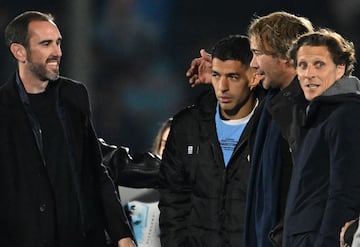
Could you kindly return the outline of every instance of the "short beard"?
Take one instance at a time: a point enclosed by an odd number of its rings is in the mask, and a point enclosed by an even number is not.
[[[44,65],[38,63],[34,63],[32,62],[32,58],[30,50],[26,51],[29,55],[27,61],[28,59],[29,67],[30,71],[34,74],[42,81],[49,81],[47,80],[53,81],[58,79],[59,77],[59,71],[55,72],[53,72],[47,71]]]
[[[244,100],[237,105],[233,109],[225,110],[223,111],[229,116],[233,116],[237,114],[240,110],[249,100],[253,93],[251,91]]]

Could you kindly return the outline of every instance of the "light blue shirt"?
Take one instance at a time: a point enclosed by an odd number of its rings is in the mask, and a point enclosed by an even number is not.
[[[233,153],[235,147],[238,142],[243,131],[246,125],[253,114],[254,110],[247,116],[243,118],[234,120],[225,120],[221,119],[219,112],[219,104],[217,104],[215,117],[216,129],[218,137],[219,142],[222,150],[225,166],[227,166],[230,159]]]

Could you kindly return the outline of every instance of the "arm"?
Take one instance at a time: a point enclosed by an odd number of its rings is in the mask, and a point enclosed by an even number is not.
[[[160,214],[161,246],[173,247],[186,246],[187,220],[190,210],[190,205],[191,189],[186,172],[184,170],[184,165],[181,159],[179,149],[181,149],[176,142],[176,122],[174,121],[167,141],[160,169],[159,179],[160,179],[160,200],[159,204]]]
[[[110,177],[114,180],[114,183],[118,186],[122,186],[136,188],[156,188],[158,185],[158,175],[161,161],[159,157],[149,152],[138,154],[131,156],[128,148],[122,146],[118,147],[111,145],[106,144],[104,140],[99,139],[103,155],[103,163],[109,170]]]
[[[193,87],[194,87],[199,84],[206,83],[211,83],[212,69],[212,61],[211,54],[207,53],[204,49],[200,49],[200,57],[192,60],[190,67],[186,73],[186,76],[189,77],[189,84]]]
[[[83,197],[91,199],[85,202],[90,203],[94,205],[89,206],[91,213],[96,214],[91,217],[102,217],[104,220],[106,229],[112,239],[115,243],[123,239],[134,239],[130,226],[122,206],[120,200],[113,182],[109,175],[107,168],[102,163],[102,156],[98,141],[91,119],[91,115],[88,96],[84,87],[86,99],[81,102],[86,102],[87,106],[84,108],[88,110],[85,117],[84,115],[84,135],[83,139],[84,149],[82,155],[83,163],[90,169],[83,169],[82,174],[85,185],[82,186],[83,193]],[[130,245],[121,245],[121,247],[126,246],[136,246],[128,244]],[[122,241],[129,243],[129,241],[127,240]]]
[[[360,173],[360,147],[359,143],[360,133],[360,129],[358,124],[360,120],[359,111],[347,111],[342,114],[338,114],[337,118],[330,118],[328,131],[324,134],[328,141],[329,155],[330,164],[329,185],[328,197],[324,213],[320,230],[320,234],[317,240],[323,246],[329,246],[339,241],[339,235],[341,228],[346,222],[355,218],[358,214],[360,206],[360,180],[357,178]]]

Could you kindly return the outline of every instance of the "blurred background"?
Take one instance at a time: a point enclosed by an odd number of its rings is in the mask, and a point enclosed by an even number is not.
[[[0,74],[0,84],[6,81],[13,73],[17,65],[4,44],[3,31],[6,25],[13,17],[26,10],[37,10],[53,14],[63,37],[62,49],[63,53],[61,68],[62,75],[84,82],[89,90],[93,114],[94,123],[98,136],[113,144],[129,146],[135,151],[142,152],[150,149],[156,133],[162,122],[183,108],[193,103],[204,88],[200,86],[194,89],[189,86],[185,73],[192,59],[198,56],[201,48],[211,51],[212,45],[221,38],[229,34],[245,34],[250,20],[257,15],[264,15],[274,11],[283,10],[310,18],[315,26],[331,28],[353,41],[358,52],[360,44],[360,30],[357,26],[360,22],[360,0],[325,0],[321,1],[307,0],[254,0],[246,2],[237,0],[225,0],[221,1],[205,0],[66,0],[59,1],[29,0],[0,0],[0,23],[1,33],[0,55],[1,59]],[[354,75],[359,76],[357,66]]]

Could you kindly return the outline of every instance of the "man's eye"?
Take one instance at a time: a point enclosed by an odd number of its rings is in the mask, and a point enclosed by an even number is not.
[[[316,62],[315,64],[316,68],[320,68],[324,66],[326,64],[322,62]]]
[[[253,55],[258,56],[262,54],[260,51],[253,51]]]
[[[296,66],[301,69],[306,69],[307,67],[308,66],[304,63],[300,63]]]

